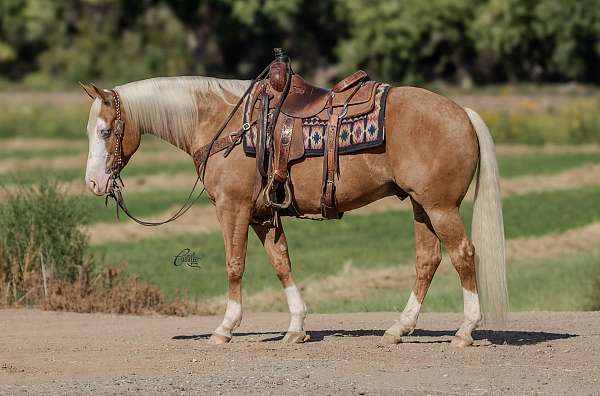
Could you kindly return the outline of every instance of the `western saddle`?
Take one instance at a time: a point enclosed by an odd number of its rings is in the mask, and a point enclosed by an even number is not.
[[[207,156],[217,151],[226,150],[225,155],[229,153],[233,146],[243,140],[243,134],[252,133],[254,137],[257,169],[257,179],[254,192],[255,206],[254,220],[262,224],[273,226],[278,223],[280,214],[302,217],[302,213],[295,207],[292,187],[289,175],[291,163],[302,158],[305,153],[303,123],[308,120],[326,125],[323,136],[323,168],[321,200],[321,214],[324,219],[336,219],[344,215],[338,210],[336,198],[336,181],[339,177],[338,146],[338,135],[341,121],[367,113],[374,108],[376,88],[382,83],[370,81],[366,72],[360,70],[348,76],[327,90],[311,84],[292,71],[290,59],[282,49],[275,48],[275,60],[269,65],[267,77],[255,80],[248,94],[244,110],[244,122],[242,130],[212,143],[208,149],[202,149],[193,156],[198,164]]]

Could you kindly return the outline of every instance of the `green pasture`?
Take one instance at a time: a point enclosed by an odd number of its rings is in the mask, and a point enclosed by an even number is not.
[[[305,282],[340,273],[346,263],[361,269],[413,265],[414,243],[411,213],[406,210],[359,216],[348,215],[342,220],[321,223],[286,219],[286,228],[296,281]],[[106,264],[126,264],[129,271],[161,287],[169,298],[179,290],[194,300],[222,296],[226,290],[225,262],[221,232],[195,235],[178,234],[174,232],[162,237],[134,242],[120,241],[92,247],[93,252]],[[87,143],[84,130],[87,114],[74,113],[62,118],[61,112],[37,112],[38,118],[15,126],[29,110],[12,108],[0,116],[0,163],[24,164],[14,172],[0,171],[0,186],[29,185],[48,180],[63,182],[83,181]],[[516,310],[547,309],[588,309],[592,286],[600,278],[599,251],[594,250],[547,260],[516,260],[509,265],[511,307]],[[590,188],[534,193],[510,197],[504,200],[504,215],[507,238],[534,237],[558,233],[600,221],[600,188]],[[522,108],[514,112],[482,113],[491,126],[497,140],[514,143],[541,143],[596,142],[596,117],[588,115],[589,101],[582,111],[573,106],[568,109],[545,112],[527,117]],[[527,175],[535,176],[552,175],[585,165],[600,163],[600,153],[567,153],[503,154],[499,156],[500,173],[505,180]],[[192,162],[165,143],[149,136],[142,141],[141,152],[173,152],[173,160],[137,163],[135,157],[122,174],[127,185],[128,177],[189,173],[191,187],[196,177]],[[382,289],[367,298],[356,300],[338,300],[313,304],[311,310],[319,312],[401,310],[409,293],[408,283],[394,290]],[[141,192],[125,189],[128,206],[139,217],[157,216],[182,203],[188,195],[188,188],[166,186],[155,191]],[[250,229],[244,290],[248,295],[267,289],[281,289],[257,237]],[[424,309],[436,311],[461,311],[462,295],[457,276],[450,267],[435,278]],[[88,214],[87,223],[115,222],[113,202],[104,207],[104,199],[90,195],[70,197],[82,205]],[[26,147],[11,149],[2,146],[3,138],[12,137],[68,138],[76,144],[52,147]],[[33,169],[28,161],[41,158],[54,160],[81,157],[80,167]],[[200,256],[200,268],[173,267],[173,256],[188,247]],[[460,211],[469,229],[472,205],[466,202]],[[283,298],[273,309],[287,309]],[[208,200],[204,196],[196,205],[208,205]]]
[[[82,159],[80,168],[50,169],[40,171],[40,169],[30,169],[9,173],[0,173],[0,185],[4,185],[17,183],[26,184],[32,184],[44,180],[63,182],[70,182],[76,180],[81,180],[83,184],[85,173],[85,159]],[[173,162],[157,162],[141,164],[136,164],[132,162],[131,166],[126,167],[122,173],[122,177],[133,176],[140,176],[158,174],[168,174],[188,171],[191,175],[190,182],[192,185],[195,179],[194,174],[195,174],[194,167],[192,160],[182,162],[180,158],[176,158]]]
[[[499,155],[499,162],[500,171],[503,178],[511,178],[527,175],[544,175],[553,174],[588,164],[600,163],[600,153],[590,153],[588,154],[527,154]],[[187,196],[189,190],[179,188],[174,190],[167,185],[163,188],[148,192],[134,192],[124,189],[129,207],[136,213],[141,216],[161,214],[165,211],[183,202]],[[82,184],[85,172],[85,160],[82,159],[81,167],[77,168],[38,170],[40,169],[26,169],[21,171],[8,173],[0,173],[0,186],[6,186],[16,184],[29,184],[38,183],[43,180],[49,180],[61,182],[71,182],[80,180]],[[186,161],[181,154],[175,153],[173,162],[159,162],[139,164],[135,164],[135,157],[123,173],[123,178],[126,184],[129,176],[164,175],[182,172],[189,173],[190,189],[195,179],[195,174],[192,161]],[[90,223],[114,220],[114,210],[104,207],[104,199],[89,195],[79,197],[90,210]],[[579,203],[579,197],[570,192],[566,192],[553,195],[551,207],[556,208],[561,207],[567,194]],[[142,150],[146,149],[154,151],[171,149],[164,143],[154,140],[142,146]],[[47,158],[67,149],[42,149],[38,158]],[[523,204],[523,211],[535,211],[539,208],[535,204],[530,208],[527,204]],[[25,151],[27,158],[34,158],[34,150]],[[202,198],[198,204],[208,203],[206,199]],[[518,202],[529,202],[530,198],[524,198]],[[585,194],[594,194],[594,192],[586,191]],[[561,217],[560,211],[556,216]],[[540,213],[541,218],[545,215]]]
[[[135,215],[143,217],[163,212],[173,207],[182,205],[186,200],[189,195],[189,190],[171,190],[167,192],[161,191],[156,191],[149,193],[123,192],[127,206]],[[107,222],[118,221],[115,214],[115,204],[113,200],[109,198],[108,205],[105,205],[105,199],[93,196],[78,197],[76,198],[82,201],[89,214],[87,221],[90,224],[101,222]],[[195,205],[205,205],[209,203],[208,198],[204,195],[197,200]],[[119,222],[124,223],[128,221],[126,216],[123,213]],[[190,182],[190,189],[192,185]]]
[[[554,258],[550,260],[535,260],[510,262],[507,270],[510,308],[513,311],[565,311],[590,309],[593,305],[594,287],[597,287],[597,280],[600,276],[600,250],[571,256]],[[341,299],[330,302],[324,302],[311,307],[312,311],[321,312],[355,312],[402,311],[412,288],[407,285],[393,290],[387,289],[379,291],[371,296],[358,300]],[[423,312],[461,312],[463,308],[462,290],[457,273],[451,270],[436,275],[428,292],[423,308]],[[440,269],[451,264],[445,260]]]
[[[291,219],[286,222],[286,232],[296,280],[301,282],[340,272],[345,263],[351,262],[354,267],[363,268],[408,265],[414,261],[414,243],[411,212],[404,211],[374,214],[367,216],[348,216],[341,221],[318,223]],[[185,291],[191,298],[203,298],[221,295],[226,289],[225,260],[221,233],[216,232],[202,235],[177,235],[131,243],[123,242],[106,244],[93,249],[109,263],[127,262],[129,270],[158,285],[171,297],[176,290]],[[584,300],[580,297],[593,279],[590,275],[598,260],[598,254],[532,262],[516,262],[510,264],[511,294],[516,309],[584,309]],[[548,235],[600,221],[600,189],[589,188],[565,192],[551,192],[512,197],[504,200],[504,213],[507,238]],[[280,288],[261,245],[251,231],[249,240],[244,288],[248,294],[268,288]],[[395,309],[404,303],[409,290],[399,289],[395,291],[384,290],[366,300],[356,301],[336,301],[312,308],[320,312],[359,310]],[[432,310],[458,310],[462,303],[458,279],[452,271],[450,275],[441,275],[432,288],[428,306]],[[201,268],[173,267],[173,256],[185,248],[190,248],[200,256]],[[462,213],[466,224],[470,223],[471,205],[464,205]],[[553,297],[538,301],[534,306],[530,291],[539,289],[536,295]],[[559,284],[563,278],[566,285]]]
[[[583,165],[600,163],[600,153],[579,153],[551,154],[540,153],[533,155],[529,154],[525,155],[498,155],[498,162],[500,173],[503,178],[512,178],[527,175],[549,175],[569,170]]]

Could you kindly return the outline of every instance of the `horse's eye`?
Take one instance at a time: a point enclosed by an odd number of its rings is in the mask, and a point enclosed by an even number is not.
[[[104,139],[108,138],[110,136],[111,130],[110,128],[105,128],[100,130],[100,136]]]

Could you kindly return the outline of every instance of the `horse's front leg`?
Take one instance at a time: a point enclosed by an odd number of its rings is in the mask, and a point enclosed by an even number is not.
[[[283,341],[294,343],[301,343],[308,339],[303,327],[307,309],[298,289],[293,280],[291,272],[291,264],[289,256],[287,243],[283,228],[280,222],[279,227],[273,228],[257,225],[252,226],[257,235],[263,244],[275,271],[284,288],[291,317],[290,324]]]
[[[242,300],[241,293],[242,279],[245,266],[245,261],[247,241],[250,218],[250,208],[239,205],[239,202],[235,202],[221,203],[217,202],[217,215],[222,228],[225,248],[228,283],[228,293],[227,306],[225,316],[222,322],[213,333],[210,339],[210,343],[217,344],[221,344],[229,342],[232,337],[232,330],[236,328],[240,325],[242,317]]]

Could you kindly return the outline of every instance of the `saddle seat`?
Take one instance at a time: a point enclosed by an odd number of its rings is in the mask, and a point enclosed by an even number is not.
[[[281,112],[286,115],[295,118],[309,118],[314,117],[323,112],[331,103],[332,107],[339,107],[347,105],[348,109],[347,116],[351,116],[355,113],[365,112],[364,108],[354,107],[361,104],[370,103],[377,83],[372,81],[365,82],[368,77],[366,72],[359,70],[339,82],[330,90],[316,86],[308,82],[298,75],[293,73],[291,79],[289,92],[281,108]],[[358,84],[362,82],[362,86]]]

